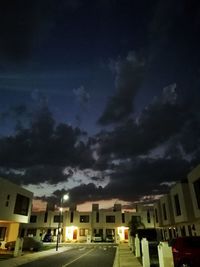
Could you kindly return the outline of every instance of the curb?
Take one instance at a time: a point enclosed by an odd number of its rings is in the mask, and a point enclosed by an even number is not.
[[[115,257],[113,265],[113,267],[120,267],[119,256],[119,246],[117,246],[116,253],[115,252]]]

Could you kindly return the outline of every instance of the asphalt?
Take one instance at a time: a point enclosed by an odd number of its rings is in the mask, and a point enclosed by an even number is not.
[[[66,251],[70,249],[70,247],[59,247],[58,251],[54,250],[56,248],[48,250],[35,253],[24,254],[24,255],[4,260],[0,261],[0,267],[12,267],[19,266],[26,263],[33,261],[40,258],[60,253]],[[142,265],[134,255],[127,243],[120,243],[117,248],[116,254],[114,262],[113,267],[142,267]]]

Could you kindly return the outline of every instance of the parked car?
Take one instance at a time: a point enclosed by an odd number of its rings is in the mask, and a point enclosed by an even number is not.
[[[93,242],[101,242],[102,240],[102,236],[99,234],[95,234],[92,239]]]
[[[37,240],[32,237],[24,237],[22,250],[33,251],[40,251],[42,249],[43,245],[43,243],[42,242]],[[15,241],[10,241],[5,244],[5,248],[7,248],[9,250],[14,250],[15,246]]]
[[[192,236],[190,237],[179,237],[170,241],[169,240],[169,244],[172,248],[172,250],[174,261],[174,263],[175,267],[199,267],[200,265],[200,236]]]
[[[53,238],[51,234],[46,234],[43,239],[42,241],[45,242],[53,242]]]
[[[107,235],[106,238],[106,242],[114,242],[114,236],[112,235]]]

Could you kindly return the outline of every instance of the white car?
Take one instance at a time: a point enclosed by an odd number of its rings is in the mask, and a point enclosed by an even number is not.
[[[102,240],[102,236],[98,234],[95,234],[92,239],[93,242],[101,242]]]

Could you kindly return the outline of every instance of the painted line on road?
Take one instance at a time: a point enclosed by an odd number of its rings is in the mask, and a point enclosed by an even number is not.
[[[77,258],[66,264],[61,267],[65,267],[68,266],[74,262],[85,256],[94,250],[96,248],[93,248],[87,252],[83,254]]]

